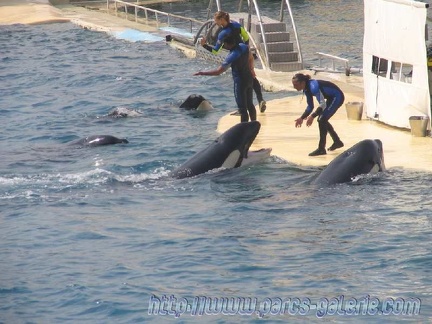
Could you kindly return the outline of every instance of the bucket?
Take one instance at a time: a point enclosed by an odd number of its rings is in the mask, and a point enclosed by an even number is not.
[[[350,120],[360,120],[362,119],[363,109],[363,102],[350,102],[346,103],[347,118]]]
[[[410,118],[409,116],[409,121],[412,135],[418,137],[424,137],[426,136],[429,119],[427,116],[411,116]]]

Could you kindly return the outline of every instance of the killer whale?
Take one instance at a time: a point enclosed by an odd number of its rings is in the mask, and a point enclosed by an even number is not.
[[[144,115],[140,112],[136,110],[130,108],[124,107],[117,107],[109,112],[106,116],[111,117],[119,118],[124,117],[136,117]]]
[[[317,184],[330,185],[332,184],[350,182],[355,177],[361,174],[377,173],[385,170],[384,158],[382,142],[378,139],[373,140],[367,139],[359,142],[339,155],[323,170],[322,170],[312,183]]]
[[[80,146],[91,146],[89,147],[98,146],[116,144],[124,143],[128,143],[128,140],[115,137],[116,136],[108,135],[92,135],[87,137],[70,142],[69,145]]]
[[[211,144],[205,149],[197,153],[187,161],[171,173],[171,176],[179,179],[189,177],[195,176],[213,169],[220,168],[234,168],[239,167],[242,163],[248,159],[248,152],[251,145],[259,132],[261,125],[258,121],[253,121],[236,124],[221,135]],[[270,154],[271,149],[266,149],[261,153]],[[251,154],[251,161],[253,159]]]
[[[213,107],[209,101],[205,99],[202,95],[192,94],[193,95],[189,95],[187,99],[180,105],[180,109],[181,108],[188,110],[207,111],[213,109]]]

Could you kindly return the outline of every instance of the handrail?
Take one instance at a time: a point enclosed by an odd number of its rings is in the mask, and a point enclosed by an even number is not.
[[[107,0],[107,9],[109,12],[109,5],[112,1],[114,3],[116,14],[117,16],[117,4],[121,4],[125,7],[126,15],[126,19],[128,19],[127,11],[127,7],[135,7],[135,22],[138,22],[138,9],[144,10],[145,14],[145,19],[148,20],[148,12],[151,12],[155,14],[155,19],[158,26],[159,22],[158,14],[167,17],[168,21],[168,25],[170,25],[170,19],[173,18],[184,20],[190,23],[190,31],[193,32],[193,23],[203,24],[203,22],[199,20],[178,15],[168,13],[154,9],[128,2],[120,0]]]
[[[110,5],[114,4],[115,15],[118,16],[118,6],[123,7],[126,14],[125,19],[129,20],[129,15],[128,10],[130,7],[134,8],[135,14],[135,22],[140,23],[146,23],[141,20],[145,20],[148,24],[150,19],[154,20],[158,28],[161,21],[160,16],[165,16],[167,20],[163,19],[162,22],[165,25],[171,26],[171,22],[172,18],[178,19],[190,23],[190,32],[194,33],[193,24],[196,23],[201,25],[193,40],[193,44],[197,43],[198,38],[205,28],[209,26],[210,22],[182,16],[165,12],[122,0],[106,0],[107,7],[107,11],[110,12]],[[261,65],[264,70],[271,70],[270,63],[270,55],[266,37],[263,18],[261,15],[257,0],[248,0],[247,30],[250,35],[251,30],[252,10],[256,11],[253,19],[257,18],[260,31],[260,36],[262,43],[262,49],[261,53],[264,55],[258,55],[261,62]],[[300,47],[300,44],[291,9],[289,2],[289,0],[281,0],[281,14],[280,21],[283,22],[284,1],[288,9],[293,27],[298,49],[299,63],[303,66],[303,58]],[[213,2],[215,1],[219,11],[221,9],[221,5],[220,0],[211,0],[207,9],[207,16],[210,13]],[[140,10],[144,11],[144,17],[137,17]],[[155,15],[149,19],[149,12]],[[257,48],[257,44],[253,45]],[[260,50],[256,52],[260,54]]]
[[[255,9],[256,15],[258,18],[258,20],[262,37],[262,41],[264,48],[265,60],[266,60],[265,64],[262,64],[264,69],[270,69],[270,64],[268,48],[262,20],[256,0],[248,0],[248,6],[250,10],[250,2],[252,1]],[[293,28],[294,34],[299,55],[299,61],[303,66],[303,57],[297,30],[289,1],[290,0],[282,0],[281,2],[280,19],[281,23],[283,21],[284,1],[287,7]],[[249,9],[248,21],[247,22],[247,26],[250,26],[250,11]],[[238,9],[240,12],[242,5],[242,0],[240,0]],[[260,62],[263,62],[262,57]],[[250,34],[250,27],[248,30]]]
[[[291,20],[291,21],[293,28],[294,33],[296,40],[297,47],[299,54],[300,63],[304,64],[303,63],[303,58],[300,46],[300,43],[296,27],[293,16],[289,1],[290,0],[285,0],[289,13]]]
[[[193,40],[193,44],[196,44],[198,40],[198,38],[201,34],[202,31],[213,23],[213,20],[209,20],[203,24],[197,32]]]
[[[258,18],[258,21],[260,26],[262,41],[263,39],[265,57],[266,61],[264,65],[263,63],[263,68],[265,69],[269,69],[270,67],[269,53],[267,44],[266,39],[265,32],[261,16],[259,10],[256,0],[252,0],[252,1],[254,5],[256,14]]]
[[[318,52],[314,53],[318,56],[319,62],[319,67],[321,67],[322,58],[324,57],[325,58],[331,59],[332,65],[332,70],[335,71],[336,71],[336,67],[335,62],[337,61],[342,62],[345,68],[345,73],[348,77],[350,75],[351,69],[349,65],[349,60],[336,56],[333,55],[320,52]]]

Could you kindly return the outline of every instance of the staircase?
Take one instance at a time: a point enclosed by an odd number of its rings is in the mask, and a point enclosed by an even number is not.
[[[267,47],[269,61],[267,66],[273,71],[289,72],[301,70],[303,66],[300,55],[294,48],[294,43],[290,38],[290,33],[288,32],[286,23],[266,17],[262,17],[262,19]],[[250,35],[254,41],[261,57],[265,60],[266,56],[264,43],[259,22],[257,16],[253,15],[251,17],[251,26]],[[231,16],[232,20],[238,21],[241,23],[247,21],[247,13],[232,13]]]

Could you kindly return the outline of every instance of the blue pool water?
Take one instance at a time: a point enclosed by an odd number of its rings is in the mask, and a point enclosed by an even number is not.
[[[260,312],[245,316],[204,315],[184,313],[179,322],[193,321],[245,323],[260,322],[260,314],[272,321],[312,321],[321,313],[329,321],[395,322],[401,320],[427,322],[431,315],[431,215],[430,188],[432,174],[395,168],[375,177],[365,177],[354,183],[318,188],[309,183],[319,168],[301,168],[275,157],[252,167],[218,171],[192,178],[175,180],[168,177],[169,172],[217,138],[216,125],[220,117],[235,109],[230,74],[206,78],[192,76],[193,72],[210,67],[209,63],[188,59],[163,41],[129,42],[101,33],[85,30],[68,23],[48,25],[0,27],[0,89],[0,114],[2,121],[0,134],[0,323],[112,323],[163,322],[174,319],[174,315],[153,315],[168,309],[158,309],[157,302],[173,296],[179,301],[174,310],[197,297],[257,298]],[[420,315],[340,316],[324,302],[342,296],[346,299],[379,300],[379,307],[390,298],[407,301],[413,298],[421,300]],[[68,147],[67,142],[93,134],[109,134],[129,139],[129,144],[90,148]],[[297,315],[271,315],[267,306],[278,298],[308,300],[319,305],[292,311]],[[186,113],[177,107],[191,93],[203,94],[217,108],[209,114]],[[143,112],[141,117],[112,119],[103,116],[115,107],[129,107]],[[264,93],[267,101],[293,93]],[[347,305],[340,304],[339,315]],[[387,310],[399,313],[396,306]],[[276,304],[271,312],[279,313]]]

